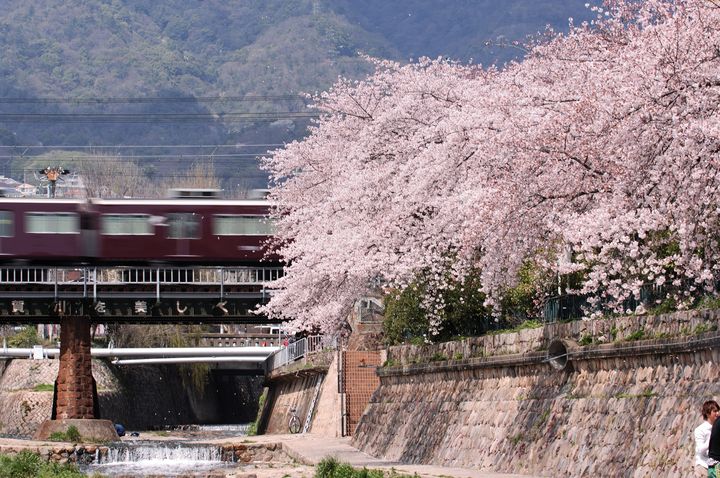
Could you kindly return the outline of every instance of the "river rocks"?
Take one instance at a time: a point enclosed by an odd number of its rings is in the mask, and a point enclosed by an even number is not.
[[[222,445],[222,461],[231,461],[241,463],[266,462],[273,462],[277,461],[284,462],[292,461],[289,457],[283,450],[281,444],[277,443],[257,444],[242,443],[240,444],[226,444]]]

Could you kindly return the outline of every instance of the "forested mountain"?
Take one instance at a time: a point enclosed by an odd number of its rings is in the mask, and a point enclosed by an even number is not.
[[[518,49],[497,46],[543,30],[547,24],[564,29],[568,18],[588,15],[583,0],[445,0],[173,0],[33,0],[5,0],[0,20],[0,145],[174,145],[276,144],[303,136],[308,120],[295,114],[307,111],[306,100],[290,95],[327,89],[339,75],[361,79],[372,68],[357,52],[403,61],[421,56],[440,56],[484,63],[503,62],[522,54]],[[252,156],[269,148],[243,148],[242,155],[215,163],[220,174],[242,176],[254,185],[263,185],[263,175],[257,172]],[[0,174],[17,174],[25,165],[24,159],[9,162],[8,156],[46,154],[48,149],[4,149],[0,157]],[[268,118],[210,118],[198,115],[227,113],[275,113]],[[90,114],[125,114],[121,117],[86,117]],[[191,156],[174,169],[183,169],[193,161]],[[153,155],[146,154],[141,164],[153,163]],[[156,164],[150,171],[170,168]],[[135,149],[132,153],[139,156],[148,151]],[[177,114],[172,118],[146,115]],[[175,154],[170,147],[160,152]]]

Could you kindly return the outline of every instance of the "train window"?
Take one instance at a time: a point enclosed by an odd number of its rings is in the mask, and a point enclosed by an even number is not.
[[[106,235],[152,235],[153,231],[150,221],[150,216],[146,214],[103,214],[101,217],[101,234]]]
[[[0,237],[13,237],[14,233],[14,222],[13,213],[10,211],[0,211]]]
[[[213,235],[272,235],[274,232],[274,226],[271,220],[264,216],[221,215],[215,215],[213,222]]]
[[[172,213],[167,215],[168,231],[168,238],[173,239],[200,239],[200,216],[195,213]]]
[[[27,233],[48,234],[79,234],[80,230],[79,225],[79,217],[77,213],[41,212],[30,212],[25,214],[25,228]]]

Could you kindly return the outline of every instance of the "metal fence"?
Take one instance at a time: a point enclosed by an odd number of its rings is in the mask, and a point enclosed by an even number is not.
[[[56,284],[60,285],[81,284],[96,285],[153,284],[160,283],[165,284],[224,285],[261,285],[279,278],[283,275],[283,267],[218,267],[168,268],[146,267],[113,267],[67,268],[13,267],[1,267],[0,272],[0,284]]]
[[[297,340],[289,344],[269,357],[267,362],[269,371],[273,370],[300,359],[310,354],[337,348],[337,343],[336,339],[320,335],[311,336]]]

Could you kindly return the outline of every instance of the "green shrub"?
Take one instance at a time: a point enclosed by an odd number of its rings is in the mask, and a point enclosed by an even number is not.
[[[480,290],[479,270],[470,274],[461,282],[453,279],[448,272],[447,280],[449,287],[442,291],[437,291],[432,281],[426,273],[420,273],[406,289],[390,291],[383,299],[385,306],[383,326],[384,339],[387,345],[406,343],[422,345],[429,341],[436,342],[448,341],[455,337],[475,336],[484,334],[491,325],[491,309],[484,305],[485,296]],[[440,331],[432,331],[427,312],[422,305],[426,297],[438,293],[445,307],[439,312],[442,325]]]
[[[74,425],[70,425],[65,432],[54,432],[49,436],[49,440],[53,441],[74,442],[82,442],[82,437],[78,429]]]
[[[333,478],[355,478],[360,472],[355,470],[350,464],[340,463],[335,469],[333,474]]]
[[[641,340],[646,337],[645,336],[645,332],[642,328],[628,335],[625,339],[625,341],[634,341]]]
[[[445,355],[439,352],[435,352],[430,358],[430,361],[447,361],[448,359],[449,358]]]
[[[592,344],[594,340],[592,336],[593,335],[584,335],[580,340],[578,343],[579,345],[584,346]]]
[[[13,457],[7,456],[0,456],[0,478],[83,478],[86,476],[79,471],[75,465],[69,464],[61,464],[44,461],[38,454],[27,451],[23,451]]]
[[[77,442],[81,441],[82,438],[76,426],[72,425],[71,424],[68,428],[66,433],[69,440],[70,441]]]
[[[7,342],[9,347],[24,348],[28,348],[33,346],[39,344],[39,338],[37,334],[37,328],[33,325],[24,325],[23,328],[12,336],[8,338]]]
[[[698,302],[696,306],[697,309],[720,309],[720,296],[706,296],[701,298]]]
[[[335,469],[338,467],[339,463],[334,457],[327,457],[322,460],[316,467],[315,478],[334,478]]]
[[[403,475],[399,474],[393,469],[387,474],[381,470],[370,470],[366,468],[356,469],[348,464],[339,462],[335,457],[326,457],[316,466],[314,478],[403,478],[413,478],[408,475]],[[417,477],[417,475],[412,476]]]

